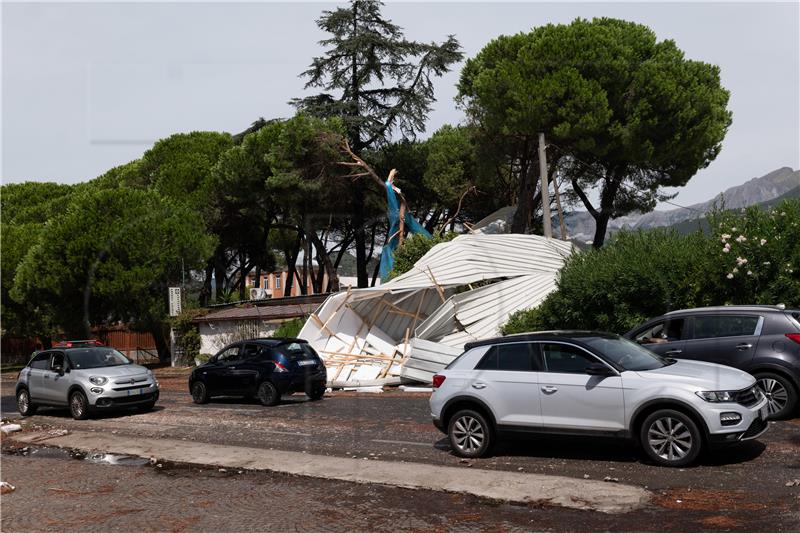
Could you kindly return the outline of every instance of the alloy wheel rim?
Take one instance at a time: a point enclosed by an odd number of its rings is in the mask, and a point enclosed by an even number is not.
[[[483,428],[480,423],[476,418],[469,416],[462,416],[454,424],[453,429],[453,433],[455,444],[461,452],[473,453],[480,449],[485,440],[485,434]]]
[[[75,394],[72,398],[71,405],[73,413],[77,416],[81,416],[83,413],[83,401],[79,394]]]
[[[668,461],[674,461],[682,459],[691,451],[693,444],[693,440],[690,432],[686,425],[681,421],[671,417],[662,417],[653,422],[648,430],[648,444],[657,456]]]
[[[28,395],[26,391],[21,391],[18,397],[18,408],[21,413],[27,412],[28,408]]]
[[[768,414],[771,415],[778,413],[784,409],[788,401],[788,392],[784,386],[779,381],[772,378],[763,378],[758,381],[759,386],[764,393],[768,401]]]

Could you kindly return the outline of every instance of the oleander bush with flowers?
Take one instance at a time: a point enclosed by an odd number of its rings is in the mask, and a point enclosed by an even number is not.
[[[538,307],[514,313],[503,328],[505,334],[552,329],[591,329],[623,333],[647,319],[677,309],[713,305],[738,304],[785,304],[789,307],[800,307],[800,200],[788,200],[769,210],[754,207],[743,210],[714,212],[709,215],[710,232],[682,235],[668,229],[619,233],[602,249],[573,254],[560,273],[557,289]]]

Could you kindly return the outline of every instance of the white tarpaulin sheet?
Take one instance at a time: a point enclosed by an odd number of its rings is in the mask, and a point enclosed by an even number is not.
[[[424,382],[460,352],[466,342],[499,335],[499,329],[513,312],[538,305],[555,287],[556,276],[566,257],[574,251],[570,243],[532,235],[463,235],[434,247],[408,272],[378,287],[348,290],[330,296],[301,329],[299,336],[309,342],[326,362],[329,383],[331,387],[372,386],[400,383],[403,378]]]

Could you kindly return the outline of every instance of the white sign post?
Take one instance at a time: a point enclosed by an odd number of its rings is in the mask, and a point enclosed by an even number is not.
[[[169,316],[174,317],[180,315],[182,310],[181,299],[181,287],[169,287],[168,291],[169,299]],[[171,362],[171,366],[176,366],[177,362],[176,358],[177,354],[174,331],[171,327],[170,332],[170,342]]]
[[[168,289],[169,293],[169,316],[177,316],[181,313],[182,309],[181,300],[181,287],[171,287]]]

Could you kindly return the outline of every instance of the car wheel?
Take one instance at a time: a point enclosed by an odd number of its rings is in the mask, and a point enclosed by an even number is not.
[[[323,384],[321,385],[315,385],[309,388],[306,392],[307,396],[313,401],[317,401],[323,398],[327,387]]]
[[[488,453],[493,441],[492,428],[483,415],[476,411],[467,409],[457,412],[450,420],[448,427],[448,435],[451,446],[456,454],[462,457],[473,458],[481,457]]]
[[[689,417],[681,412],[669,409],[662,409],[649,415],[642,425],[640,433],[640,441],[648,457],[657,463],[665,466],[678,467],[690,464],[696,459],[702,449],[702,439],[700,431],[694,421]]]
[[[26,388],[21,388],[17,393],[17,404],[18,410],[21,416],[25,417],[35,415],[37,408],[39,407],[32,403],[29,392]]]
[[[768,419],[778,419],[785,418],[793,413],[797,404],[797,393],[789,380],[781,375],[772,373],[762,373],[755,376],[759,387],[763,391],[767,398],[768,402]]]
[[[257,394],[259,399],[264,406],[274,406],[278,404],[280,400],[280,393],[274,384],[268,381],[264,381],[259,386]]]
[[[205,384],[201,381],[197,381],[192,385],[191,392],[192,398],[194,403],[198,404],[202,404],[207,403],[209,398],[207,388]]]
[[[75,391],[70,395],[69,406],[72,417],[76,420],[84,420],[88,418],[89,414],[89,408],[88,401],[85,395],[82,391]]]

